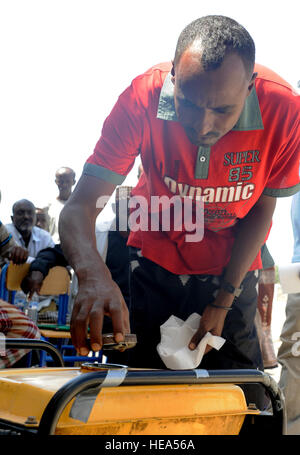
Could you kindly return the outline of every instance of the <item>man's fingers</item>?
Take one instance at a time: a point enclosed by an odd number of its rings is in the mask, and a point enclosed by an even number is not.
[[[189,347],[191,350],[195,350],[202,339],[204,335],[201,335],[200,332],[194,335],[190,342]],[[205,351],[204,350],[204,355],[208,353],[212,348],[210,345],[207,345]]]
[[[189,344],[189,349],[193,350],[196,349],[196,348],[203,337],[202,331],[198,330],[194,335],[191,340]]]
[[[80,355],[86,355],[90,352],[87,343],[87,337],[88,315],[88,309],[83,305],[78,309],[74,307],[70,326],[72,341],[75,348],[79,351]]]
[[[87,355],[90,349],[96,352],[102,348],[102,331],[104,314],[108,315],[111,319],[113,328],[114,337],[116,342],[124,341],[125,333],[128,333],[130,329],[129,322],[129,315],[127,306],[118,287],[115,284],[113,287],[97,292],[97,288],[92,291],[86,287],[81,288],[80,296],[78,295],[72,312],[71,323],[71,333],[72,341],[77,350],[83,355]],[[89,338],[89,342],[87,342],[87,331],[88,325],[90,329]]]
[[[18,263],[22,264],[23,263],[27,260],[28,254],[25,250],[24,250],[20,251],[20,252],[17,257]]]
[[[90,313],[89,325],[90,329],[90,339],[91,349],[95,352],[97,352],[101,350],[102,346],[102,338],[103,316],[103,311],[97,311],[97,305],[94,305],[93,309]]]
[[[125,334],[130,334],[131,332],[130,324],[129,319],[130,318],[123,318],[123,325],[125,332]]]
[[[120,305],[110,308],[110,312],[113,328],[114,337],[116,342],[118,343],[124,341],[124,338],[126,331],[123,320],[123,311]]]
[[[208,352],[212,350],[212,347],[208,345],[207,345],[205,350],[204,355],[208,353]]]
[[[25,263],[28,257],[28,251],[20,247],[16,247],[11,251],[10,256],[10,260],[15,264],[20,264]]]
[[[123,305],[123,325],[125,332],[125,334],[129,334],[131,333],[130,326],[129,311],[127,306],[124,300]]]

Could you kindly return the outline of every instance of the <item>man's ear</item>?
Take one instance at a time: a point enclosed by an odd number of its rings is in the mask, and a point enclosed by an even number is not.
[[[14,224],[13,214],[11,217],[11,220]]]
[[[172,76],[171,79],[172,83],[175,84],[175,73],[174,62],[172,59],[172,63],[171,76]]]
[[[257,73],[253,73],[253,74],[250,81],[248,88],[248,95],[247,95],[248,97],[251,92],[254,86],[256,77],[257,77],[258,73],[256,72]]]

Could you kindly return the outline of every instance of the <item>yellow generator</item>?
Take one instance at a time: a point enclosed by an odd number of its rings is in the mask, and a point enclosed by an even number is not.
[[[285,434],[284,400],[278,385],[269,375],[257,370],[160,370],[132,369],[125,366],[95,363],[87,363],[77,367],[65,368],[59,352],[49,343],[38,340],[6,340],[7,347],[18,348],[43,349],[52,355],[58,367],[28,368],[12,368],[0,371],[0,434],[19,435],[29,434],[36,435],[104,435],[108,436],[159,435],[223,435],[254,434]],[[269,406],[260,408],[258,403],[247,395],[250,388],[263,390]]]

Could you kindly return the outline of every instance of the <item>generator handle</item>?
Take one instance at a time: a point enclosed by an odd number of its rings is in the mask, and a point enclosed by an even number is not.
[[[22,349],[41,350],[45,351],[50,354],[53,360],[55,367],[64,367],[64,362],[61,353],[57,350],[55,346],[50,343],[46,341],[37,339],[19,338],[5,338],[5,349]]]
[[[41,418],[38,430],[38,435],[54,435],[58,421],[64,409],[71,400],[79,394],[91,389],[96,389],[97,394],[103,386],[107,387],[122,386],[151,385],[194,384],[209,384],[224,383],[239,384],[260,383],[266,390],[271,400],[274,419],[278,428],[284,435],[285,431],[285,418],[284,399],[281,391],[274,379],[265,373],[258,370],[173,370],[129,370],[125,367],[118,370],[122,372],[119,377],[123,377],[122,382],[116,382],[116,370],[98,371],[89,373],[82,374],[72,379],[62,386],[53,396],[46,407]],[[110,381],[109,374],[110,371],[115,371]]]

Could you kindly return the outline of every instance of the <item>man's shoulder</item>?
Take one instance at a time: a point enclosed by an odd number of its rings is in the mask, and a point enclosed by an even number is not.
[[[292,86],[280,76],[276,73],[268,68],[261,65],[256,65],[254,70],[258,73],[255,84],[257,94],[264,122],[274,124],[276,121],[281,122],[284,117],[286,124],[290,124],[290,128],[297,125],[300,119],[299,117],[300,107],[300,96]]]
[[[149,68],[143,73],[139,76],[151,76],[155,74],[167,74],[171,71],[172,65],[172,63],[170,62],[163,62],[152,66]]]
[[[11,233],[12,232],[16,229],[13,223],[8,223],[6,224],[5,225],[6,229]]]
[[[274,71],[265,66],[256,63],[255,68],[255,72],[257,72],[256,85],[256,89],[261,97],[264,95],[272,95],[276,96],[276,94],[280,96],[289,98],[293,100],[298,103],[300,98],[299,95],[293,87],[287,81]]]
[[[134,78],[131,84],[140,88],[141,89],[149,90],[162,87],[164,81],[167,75],[171,70],[172,66],[172,62],[164,62],[153,66],[148,69],[143,73]]]
[[[52,238],[49,232],[43,229],[38,227],[39,226],[34,226],[32,229],[32,233],[34,236],[35,237],[39,239],[48,239],[52,240]]]

